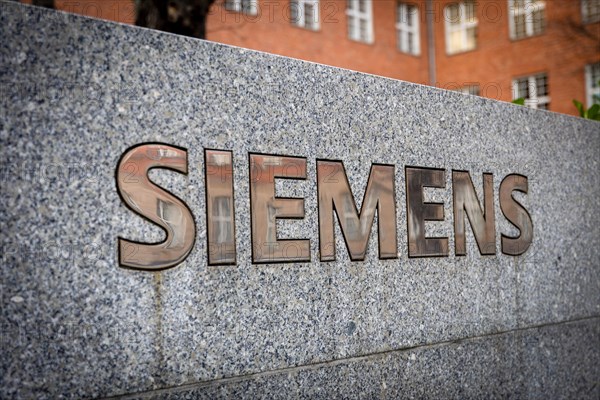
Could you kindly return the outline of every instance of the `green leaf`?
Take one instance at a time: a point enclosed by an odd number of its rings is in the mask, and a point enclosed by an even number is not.
[[[521,105],[525,105],[525,98],[522,97],[520,98],[515,99],[511,102],[514,104]]]
[[[579,112],[580,116],[584,118],[586,118],[586,114],[585,109],[582,103],[577,100],[573,99],[573,103]]]
[[[587,117],[588,119],[600,121],[600,105],[598,104],[593,104],[587,111]]]

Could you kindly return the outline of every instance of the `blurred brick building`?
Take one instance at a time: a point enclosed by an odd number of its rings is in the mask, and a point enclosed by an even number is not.
[[[214,41],[418,83],[425,84],[506,101],[524,96],[527,106],[570,114],[578,114],[571,100],[578,99],[589,107],[600,92],[600,0],[407,0],[216,0],[207,21],[207,39]],[[134,0],[55,0],[56,7],[70,12],[127,23],[135,22]]]

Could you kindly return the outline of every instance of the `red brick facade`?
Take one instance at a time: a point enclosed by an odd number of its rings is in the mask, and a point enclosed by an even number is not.
[[[420,56],[411,55],[398,51],[396,25],[398,0],[374,0],[372,9],[373,21],[373,41],[369,44],[348,39],[347,0],[319,0],[319,29],[315,31],[294,26],[291,22],[290,0],[258,0],[257,15],[251,15],[225,10],[224,0],[217,0],[212,7],[207,23],[207,39],[214,41],[423,84],[433,84],[441,88],[455,89],[468,85],[478,85],[482,96],[508,101],[513,99],[512,84],[514,78],[541,73],[546,73],[550,100],[549,110],[576,115],[573,98],[585,102],[586,96],[584,73],[585,65],[600,62],[600,22],[583,23],[581,0],[545,0],[545,26],[541,34],[521,39],[511,39],[509,28],[509,0],[475,0],[475,13],[477,20],[476,48],[472,50],[452,55],[447,55],[444,8],[457,0],[431,0],[428,14],[425,0],[410,0],[406,2],[417,6],[419,15]],[[94,1],[88,0],[56,0],[57,8],[77,13],[133,24],[135,17],[133,0]],[[431,81],[428,41],[427,14],[432,18],[435,55],[435,82]]]

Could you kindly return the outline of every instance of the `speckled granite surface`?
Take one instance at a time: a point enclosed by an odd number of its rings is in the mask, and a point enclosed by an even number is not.
[[[348,361],[319,364],[295,369],[168,389],[134,396],[126,396],[123,400],[209,399],[220,398],[251,399],[263,398],[284,399],[292,398],[307,399],[396,399],[401,398],[434,399],[447,398],[468,399],[491,398],[546,398],[550,392],[553,398],[598,398],[600,391],[598,384],[598,374],[600,319],[595,319],[521,330],[490,336],[353,359]],[[577,384],[566,384],[576,378]]]
[[[600,314],[599,233],[600,219],[598,215],[600,124],[575,118],[212,43],[7,3],[0,1],[0,134],[2,162],[0,307],[1,325],[0,398],[90,398],[135,393],[292,368],[336,360],[335,367],[295,372],[294,379],[268,374],[247,384],[277,389],[290,384],[290,398],[298,388],[323,387],[318,394],[302,388],[307,397],[351,394],[368,398],[382,391],[381,382],[364,376],[390,374],[389,387],[409,387],[418,396],[433,378],[440,396],[451,396],[464,375],[480,386],[463,392],[472,397],[509,393],[537,393],[541,396],[576,391],[586,398],[587,376],[600,376],[598,352],[588,351],[599,342],[597,318]],[[428,192],[429,199],[445,202],[446,222],[428,224],[428,234],[449,236],[453,248],[450,169],[469,170],[479,191],[482,172],[494,173],[495,194],[504,175],[517,172],[529,177],[529,195],[520,197],[533,217],[534,243],[524,257],[480,256],[469,229],[467,257],[407,259],[404,165],[446,168],[447,188]],[[165,141],[188,149],[190,175],[152,170],[151,178],[185,200],[195,215],[198,233],[194,250],[181,266],[159,273],[136,272],[117,267],[117,236],[151,242],[160,240],[162,232],[127,210],[116,193],[114,175],[120,154],[131,145],[148,141]],[[372,162],[396,164],[399,260],[378,261],[376,232],[372,233],[366,262],[350,262],[337,227],[338,262],[318,263],[315,159],[343,159],[359,205]],[[281,237],[310,237],[313,263],[252,266],[250,260],[247,152],[264,152],[308,157],[308,180],[277,184],[280,195],[305,197],[306,220],[278,224]],[[207,267],[204,212],[203,147],[234,150],[238,266]],[[426,354],[414,375],[405,366],[408,352],[394,351],[415,347]],[[553,345],[554,352],[517,341],[523,331]],[[496,198],[497,233],[515,233],[502,215]],[[477,337],[460,351],[449,341]],[[496,365],[495,356],[502,366],[480,372],[475,364]],[[364,363],[360,356],[392,352]],[[514,369],[504,367],[513,357],[521,359]],[[504,352],[507,339],[522,343]],[[554,325],[579,319],[576,329],[567,324]],[[591,370],[578,373],[578,362]],[[549,325],[538,332],[527,327]],[[449,369],[437,369],[441,359]]]

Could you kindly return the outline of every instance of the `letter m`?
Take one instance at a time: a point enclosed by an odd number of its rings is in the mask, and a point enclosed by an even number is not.
[[[395,190],[395,173],[393,165],[372,164],[370,173],[363,199],[361,210],[359,215],[347,177],[343,163],[339,161],[317,160],[317,177],[319,225],[320,261],[335,261],[335,245],[333,215],[335,210],[351,261],[361,261],[365,258],[376,209],[378,216],[379,259],[386,259],[397,258],[397,236]]]

